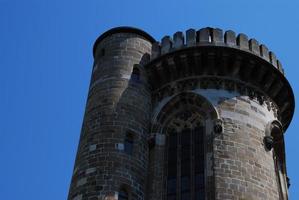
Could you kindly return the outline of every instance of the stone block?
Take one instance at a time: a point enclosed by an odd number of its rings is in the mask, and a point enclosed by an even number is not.
[[[258,41],[254,39],[250,39],[249,42],[249,47],[250,51],[257,55],[261,55],[260,54],[259,44]]]
[[[77,181],[77,185],[76,186],[78,187],[83,185],[87,183],[87,178],[85,177],[83,178],[82,178]]]
[[[122,143],[117,143],[115,148],[118,150],[123,151],[124,149],[124,144]]]
[[[277,60],[276,55],[272,52],[269,53],[270,58],[270,62],[271,62],[273,66],[277,67]]]
[[[234,32],[230,30],[228,31],[226,31],[224,35],[225,43],[230,46],[235,46],[236,44],[236,36],[235,32]]]
[[[269,61],[269,51],[267,47],[263,44],[261,45],[260,46],[260,54],[262,57],[263,58],[268,61]]]
[[[195,29],[190,29],[186,31],[186,42],[187,46],[195,46],[196,44],[196,33]]]
[[[176,32],[173,37],[174,42],[173,46],[176,50],[177,49],[181,48],[184,44],[184,36],[183,32],[179,32],[181,31],[177,32]]]
[[[96,168],[88,168],[85,173],[86,174],[88,174],[96,172]]]
[[[204,29],[200,29],[197,33],[197,37],[200,38],[197,40],[201,43],[211,42],[211,40],[210,29],[208,28],[202,28]]]
[[[277,67],[281,73],[284,73],[281,62],[278,60],[277,61]]]
[[[238,35],[237,40],[237,44],[240,48],[241,49],[248,50],[249,48],[248,38],[247,35],[246,35],[242,33]]]
[[[170,51],[172,47],[173,42],[171,38],[169,37],[171,36],[166,36],[162,38],[161,51],[161,53],[162,55],[167,53],[170,52]]]
[[[92,152],[90,151],[95,151],[97,147],[97,145],[95,144],[89,146],[89,151]]]
[[[222,30],[217,28],[218,29],[212,29],[212,38],[214,43],[223,43],[224,41],[223,32]]]

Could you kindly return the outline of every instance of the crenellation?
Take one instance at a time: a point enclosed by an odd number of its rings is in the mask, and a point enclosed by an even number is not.
[[[237,37],[237,45],[238,45],[240,49],[247,50],[249,49],[248,36],[242,33],[240,33]]]
[[[223,31],[221,29],[217,28],[215,29],[213,29],[211,30],[212,34],[211,33],[212,37],[212,42],[217,43],[215,44],[222,43],[220,44],[224,43],[224,38]]]
[[[194,29],[188,29],[186,32],[186,44],[188,47],[195,46],[196,44],[196,36],[197,38],[196,34],[196,30]]]
[[[173,42],[172,38],[169,36],[165,36],[162,38],[161,45],[161,53],[162,55],[167,53],[170,52],[171,48],[172,48]]]
[[[269,61],[270,57],[269,59],[269,51],[267,47],[263,44],[261,45],[260,46],[260,53],[261,57],[268,61]]]
[[[254,54],[259,55],[260,55],[260,49],[258,41],[255,39],[250,39],[249,42],[249,46],[250,52],[251,50]]]
[[[284,71],[281,64],[276,58],[273,52],[269,52],[268,48],[263,44],[259,45],[259,42],[253,38],[249,39],[247,35],[241,33],[237,37],[234,31],[229,30],[224,32],[224,35],[222,29],[206,27],[208,28],[203,28],[197,31],[194,29],[188,29],[186,32],[186,40],[183,32],[179,31],[174,34],[172,38],[169,36],[162,37],[161,44],[157,43],[153,43],[152,48],[152,55],[151,60],[155,60],[157,58],[162,54],[162,55],[170,53],[176,50],[189,48],[189,47],[210,45],[223,46],[223,47],[227,46],[238,49],[248,52],[252,52],[252,54],[256,55],[271,63],[275,68],[276,66],[283,75]]]
[[[277,67],[279,71],[281,71],[282,74],[284,74],[284,73],[281,62],[278,60],[277,61]]]
[[[277,68],[277,60],[276,56],[274,52],[270,51],[269,54],[270,62],[271,62],[273,66]]]
[[[174,40],[173,47],[175,49],[179,49],[183,47],[184,45],[184,36],[183,32],[179,31],[175,33],[173,37],[173,42]]]
[[[210,28],[203,28],[197,31],[197,41],[200,43],[209,43],[213,40],[212,39],[210,32]]]
[[[236,35],[234,31],[228,30],[230,31],[226,31],[224,36],[224,40],[225,44],[229,45],[230,46],[236,46]]]

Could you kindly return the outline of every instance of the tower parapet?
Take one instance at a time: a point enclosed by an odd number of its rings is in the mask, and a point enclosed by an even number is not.
[[[194,29],[187,30],[185,35],[181,32],[176,32],[172,37],[168,36],[164,36],[161,41],[153,43],[151,61],[147,66],[150,81],[154,92],[159,93],[158,88],[167,83],[171,83],[175,79],[177,80],[186,77],[197,76],[203,78],[211,75],[215,80],[220,78],[230,80],[234,82],[239,82],[240,88],[233,86],[233,90],[244,90],[241,92],[246,92],[251,96],[255,96],[259,101],[263,101],[269,97],[274,101],[272,106],[278,113],[284,129],[286,129],[291,121],[294,110],[294,98],[292,90],[284,75],[284,71],[281,63],[276,57],[275,53],[269,50],[264,44],[260,44],[256,39],[250,39],[243,33],[237,35],[231,30],[223,32],[220,28],[204,28],[197,31]],[[252,89],[244,89],[241,85],[246,86]],[[224,87],[223,83],[216,87]]]
[[[164,36],[160,42],[154,42],[153,47],[152,60],[160,56],[171,52],[190,47],[199,46],[209,46],[207,45],[233,48],[248,52],[260,57],[269,62],[282,73],[284,73],[281,63],[276,57],[275,53],[269,50],[264,44],[260,44],[257,40],[253,38],[249,39],[247,35],[241,33],[237,35],[234,31],[229,30],[224,32],[218,28],[214,28],[206,27],[208,28],[203,28],[197,31],[194,29],[190,29],[186,31],[186,34],[180,31],[176,32],[172,37],[168,36]]]

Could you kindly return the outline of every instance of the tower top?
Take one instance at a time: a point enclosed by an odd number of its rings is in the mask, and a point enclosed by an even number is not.
[[[103,39],[112,35],[112,34],[121,33],[134,33],[139,35],[145,38],[152,43],[156,42],[156,41],[151,35],[140,29],[133,27],[126,26],[122,26],[120,27],[116,27],[109,30],[100,35],[95,42],[93,48],[93,54],[95,58],[95,54],[97,46]]]
[[[167,35],[162,38],[161,42],[154,42],[152,48],[151,62],[144,66],[147,70],[150,83],[154,92],[159,88],[164,87],[173,82],[169,72],[171,69],[173,74],[178,74],[177,80],[184,79],[185,75],[180,72],[183,66],[190,66],[188,70],[196,73],[187,76],[212,76],[216,78],[227,79],[238,81],[242,85],[248,87],[245,93],[251,96],[258,96],[262,105],[268,95],[275,103],[270,107],[275,107],[277,114],[283,125],[285,131],[290,124],[294,111],[295,103],[293,91],[289,83],[285,77],[282,65],[273,52],[269,50],[264,44],[260,44],[256,39],[249,39],[248,36],[242,33],[238,34],[230,30],[226,31],[216,28],[205,27],[199,30],[191,29],[187,30],[185,34],[180,31],[173,34],[173,37]],[[260,91],[256,95],[249,89],[251,86],[253,90]]]

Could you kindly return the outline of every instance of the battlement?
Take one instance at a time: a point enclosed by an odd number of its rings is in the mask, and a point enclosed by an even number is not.
[[[247,52],[249,52],[269,62],[283,74],[285,73],[282,67],[281,62],[277,59],[275,54],[267,48],[264,44],[260,44],[255,38],[249,39],[247,35],[241,33],[237,35],[234,31],[229,30],[224,32],[220,29],[207,27],[208,28],[203,28],[197,31],[195,29],[191,29],[187,30],[185,34],[183,32],[179,31],[174,34],[173,37],[168,36],[164,36],[160,42],[153,43],[152,50],[152,60],[153,60],[165,54],[178,50],[191,47],[200,46],[215,46],[228,47],[238,49]]]

